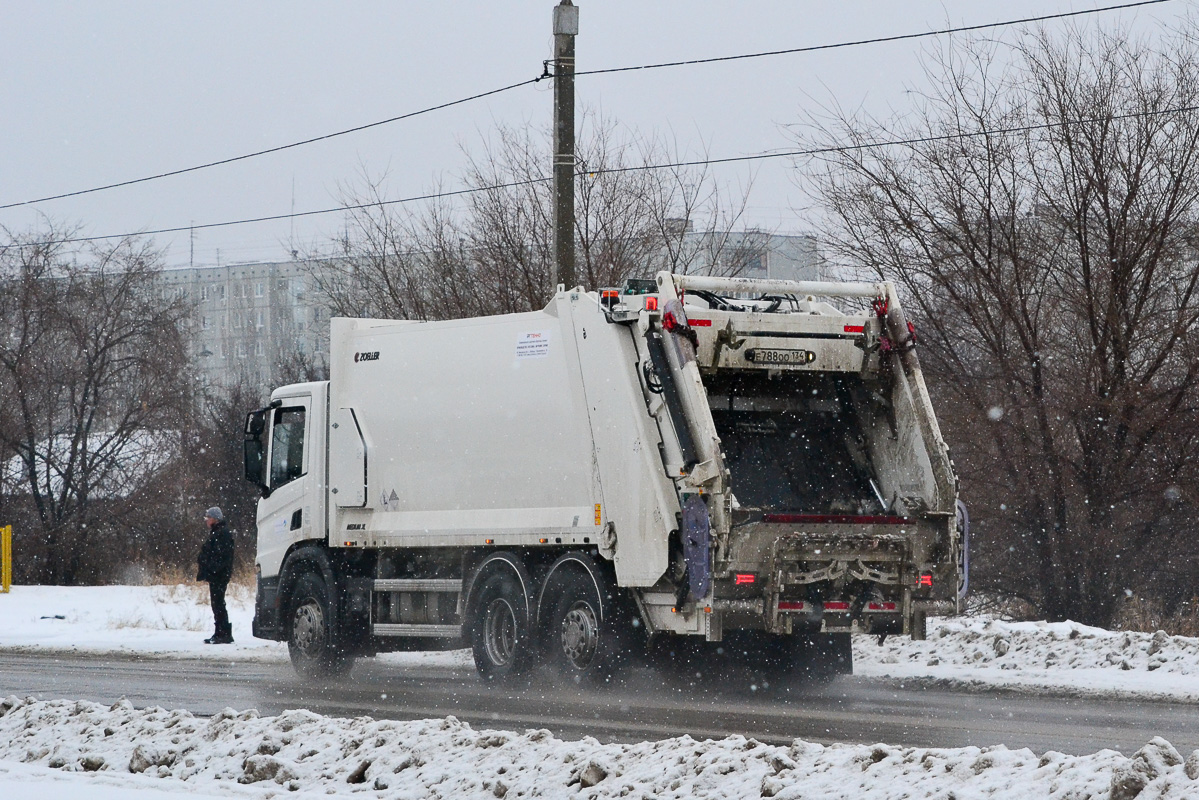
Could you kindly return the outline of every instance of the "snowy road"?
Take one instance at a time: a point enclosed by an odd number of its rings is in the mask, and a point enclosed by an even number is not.
[[[670,687],[656,672],[636,672],[625,688],[582,693],[542,686],[516,691],[484,686],[470,669],[444,665],[402,666],[365,660],[357,667],[350,685],[318,690],[297,682],[287,664],[238,661],[170,660],[9,653],[0,656],[0,695],[82,699],[110,704],[124,695],[137,707],[158,705],[210,716],[227,707],[254,708],[266,716],[301,707],[329,716],[419,719],[452,715],[477,727],[544,728],[567,740],[589,735],[604,741],[632,742],[683,734],[704,738],[741,734],[767,742],[788,743],[797,737],[812,742],[887,742],[909,746],[953,747],[1002,745],[1082,755],[1106,748],[1132,753],[1154,735],[1163,736],[1184,752],[1199,748],[1199,706],[1193,703],[1170,703],[952,691],[920,682],[858,677],[844,678],[814,690],[765,688],[726,684],[716,687]]]

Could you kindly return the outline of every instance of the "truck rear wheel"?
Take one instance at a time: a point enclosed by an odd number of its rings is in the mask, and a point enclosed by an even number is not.
[[[343,676],[349,673],[353,664],[353,658],[343,653],[335,644],[334,624],[328,588],[321,577],[312,573],[305,573],[299,578],[293,591],[288,618],[288,648],[293,667],[299,675],[307,679],[324,679]]]
[[[575,684],[594,685],[611,681],[619,671],[627,650],[622,644],[619,625],[611,605],[605,605],[599,589],[591,576],[580,571],[572,570],[566,572],[555,582],[550,606],[552,610],[545,631],[550,660],[565,679]]]
[[[504,571],[494,571],[485,577],[478,590],[473,593],[470,617],[471,644],[477,671],[484,680],[490,682],[511,681],[526,673],[532,661],[532,644],[529,626],[528,603],[516,577]]]

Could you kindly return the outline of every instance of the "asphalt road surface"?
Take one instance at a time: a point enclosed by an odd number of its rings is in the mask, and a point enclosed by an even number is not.
[[[770,743],[788,743],[795,738],[824,743],[842,742],[944,747],[1003,745],[1084,755],[1108,747],[1130,755],[1156,734],[1166,737],[1183,753],[1199,748],[1199,705],[1085,699],[1013,693],[978,693],[847,676],[818,687],[754,685],[752,676],[696,684],[648,670],[636,670],[622,687],[582,691],[539,676],[526,688],[506,689],[484,685],[471,670],[437,667],[407,668],[366,659],[359,662],[351,678],[332,686],[314,686],[300,682],[287,664],[273,664],[0,653],[0,697],[11,695],[90,700],[109,704],[124,696],[139,707],[161,706],[207,716],[227,707],[257,710],[265,716],[300,707],[325,715],[401,719],[455,716],[477,728],[515,729],[545,728],[564,740],[590,735],[604,741],[640,741],[687,734],[700,739],[740,734]]]

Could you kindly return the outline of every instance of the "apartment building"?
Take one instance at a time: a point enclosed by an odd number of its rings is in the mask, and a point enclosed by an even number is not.
[[[209,385],[228,386],[242,381],[257,386],[275,385],[280,379],[283,365],[297,354],[322,354],[327,336],[328,311],[310,291],[308,279],[299,263],[286,261],[169,268],[164,271],[161,291],[164,297],[181,297],[192,301],[195,310],[191,323],[191,339],[203,382]]]

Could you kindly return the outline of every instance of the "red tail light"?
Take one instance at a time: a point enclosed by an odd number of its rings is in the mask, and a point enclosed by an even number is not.
[[[751,584],[755,583],[756,576],[753,574],[735,574],[735,585]]]
[[[918,587],[933,587],[933,579],[932,574],[925,573],[920,575],[917,583]]]
[[[829,601],[824,603],[824,611],[849,611],[850,606],[849,602],[839,601]]]
[[[658,311],[658,298],[651,296],[645,298],[645,309],[648,311]]]

